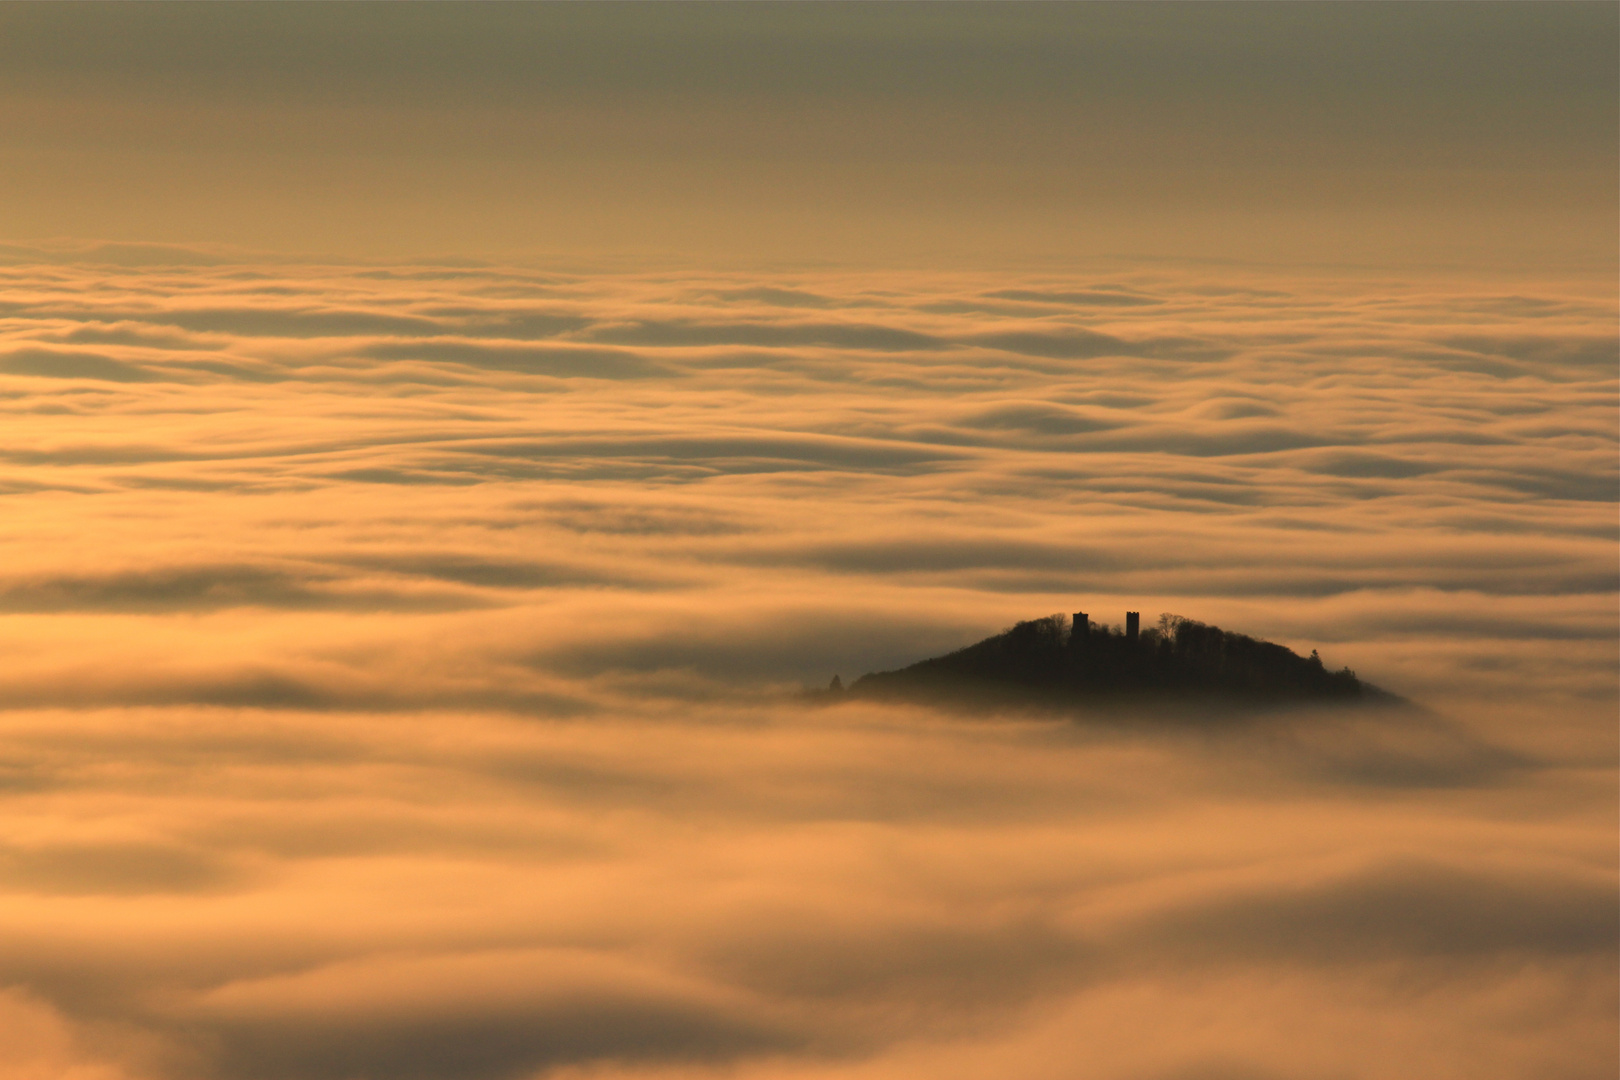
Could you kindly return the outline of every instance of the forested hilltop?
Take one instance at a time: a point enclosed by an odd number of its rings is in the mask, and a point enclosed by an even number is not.
[[[1315,651],[1305,658],[1283,646],[1175,615],[1161,615],[1157,626],[1138,632],[1135,613],[1130,614],[1126,630],[1091,623],[1082,616],[1055,615],[1024,622],[968,647],[897,670],[866,674],[844,690],[836,677],[828,693],[877,698],[907,698],[966,704],[1018,701],[1058,705],[1122,699],[1206,699],[1236,703],[1325,701],[1400,700],[1359,680],[1348,667],[1329,671]]]

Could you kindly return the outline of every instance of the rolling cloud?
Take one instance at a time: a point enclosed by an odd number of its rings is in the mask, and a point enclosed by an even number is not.
[[[1614,1073],[1615,358],[1607,281],[1321,278],[1238,267],[1101,267],[1094,273],[570,273],[513,267],[329,266],[119,247],[40,259],[7,248],[0,328],[0,490],[8,508],[0,582],[0,906],[0,1078],[126,1080],[710,1080],[1001,1076],[1151,1080],[1424,1076],[1507,1080]],[[1165,723],[1090,728],[1013,715],[976,723],[877,704],[808,708],[794,691],[949,650],[1031,616],[1078,609],[1115,623],[1129,610],[1180,612],[1308,650],[1433,708],[1421,717],[1300,716],[1213,731]]]

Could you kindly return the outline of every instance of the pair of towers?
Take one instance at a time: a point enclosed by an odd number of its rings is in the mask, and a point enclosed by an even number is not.
[[[1073,625],[1071,633],[1071,643],[1076,644],[1082,643],[1089,637],[1090,629],[1090,620],[1088,614],[1083,612],[1076,612],[1073,616]],[[1140,628],[1140,612],[1127,611],[1126,616],[1125,636],[1127,640],[1134,643],[1138,640]]]

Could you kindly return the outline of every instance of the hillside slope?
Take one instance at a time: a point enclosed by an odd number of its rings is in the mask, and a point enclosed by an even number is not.
[[[1303,658],[1284,646],[1177,616],[1162,616],[1158,626],[1134,635],[1091,623],[1076,634],[1068,617],[1055,615],[1019,623],[1002,633],[956,651],[899,669],[864,675],[843,692],[853,696],[931,700],[969,704],[1008,701],[1055,704],[1124,699],[1208,700],[1229,702],[1392,701],[1400,700],[1359,680],[1350,669],[1329,670],[1315,653]]]

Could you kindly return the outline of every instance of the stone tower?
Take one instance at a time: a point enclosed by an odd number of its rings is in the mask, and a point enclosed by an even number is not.
[[[1128,611],[1126,614],[1126,638],[1133,643],[1137,641],[1139,637],[1140,621],[1140,612]]]

